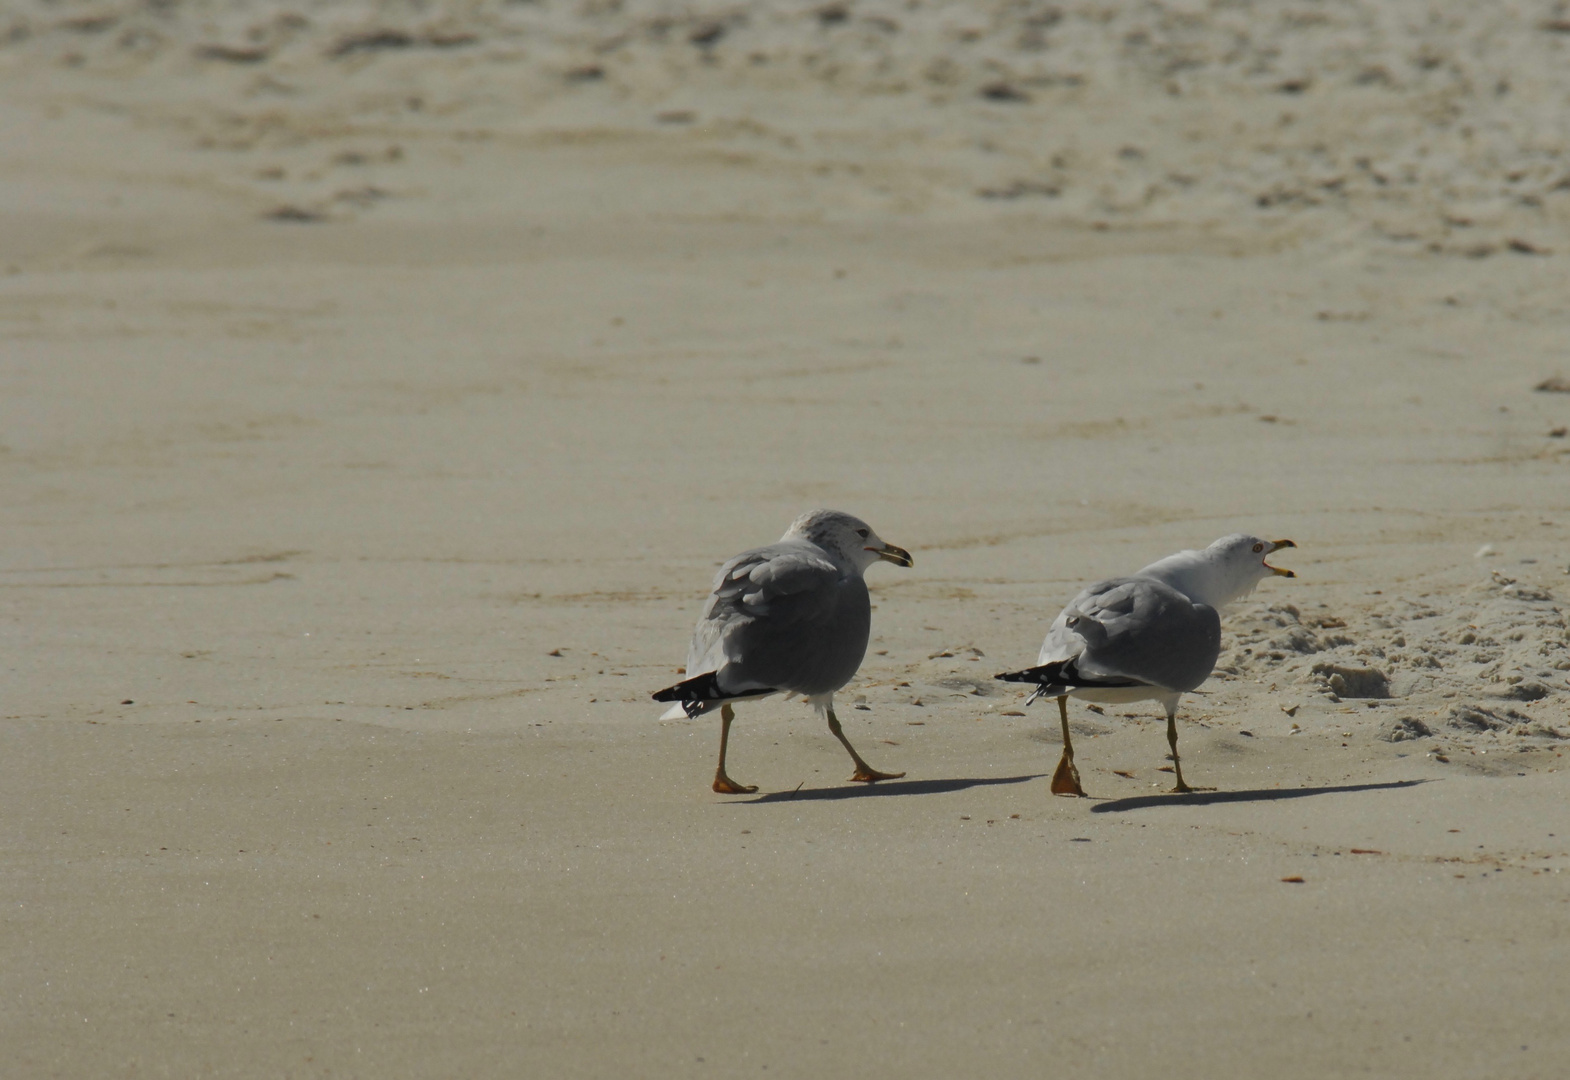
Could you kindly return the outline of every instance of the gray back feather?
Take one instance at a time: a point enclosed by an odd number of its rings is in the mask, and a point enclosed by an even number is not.
[[[865,654],[870,628],[870,600],[864,580],[854,567],[839,567],[817,546],[802,540],[790,540],[747,551],[727,562],[716,575],[714,590],[694,633],[688,656],[687,677],[715,671],[723,688],[736,693],[766,686],[810,696],[839,690],[855,675]]]
[[[1220,623],[1218,613],[1207,605],[1196,603],[1167,584],[1150,578],[1128,577],[1104,580],[1082,591],[1058,616],[1044,641],[1038,665],[1078,657],[1077,667],[1083,675],[1131,678],[1146,684],[1176,691],[1190,691],[1209,678],[1220,652]]]

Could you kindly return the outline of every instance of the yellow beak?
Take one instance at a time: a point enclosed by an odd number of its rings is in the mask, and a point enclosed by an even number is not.
[[[864,550],[875,552],[881,561],[887,561],[903,567],[912,567],[913,559],[909,552],[891,544],[886,544],[880,548],[869,547]]]
[[[1285,548],[1294,548],[1298,546],[1290,539],[1284,539],[1271,542],[1271,552]],[[1270,566],[1267,562],[1265,566],[1276,575],[1289,578],[1295,578],[1296,574],[1290,570]]]

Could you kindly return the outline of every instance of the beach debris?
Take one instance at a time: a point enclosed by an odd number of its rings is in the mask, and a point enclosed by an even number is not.
[[[1507,241],[1507,247],[1510,251],[1520,254],[1544,256],[1552,254],[1551,250],[1520,238],[1513,238]]]
[[[1493,556],[1495,553],[1494,545],[1485,543],[1478,548],[1474,553],[1473,558],[1483,558]]]
[[[984,652],[972,645],[947,647],[928,655],[927,659],[933,659],[963,656],[967,659],[977,660],[985,656]]]
[[[1058,197],[1062,191],[1061,185],[1038,181],[1017,179],[1002,187],[987,187],[979,188],[976,193],[980,198],[1009,200],[1030,196],[1040,196],[1050,198]],[[1040,363],[1039,357],[1027,357],[1021,361],[1025,363]]]
[[[717,20],[713,20],[698,24],[688,35],[688,41],[692,44],[704,49],[712,48],[724,37],[728,28],[724,22]]]
[[[288,204],[277,207],[263,214],[262,219],[275,222],[300,224],[307,223],[319,223],[327,220],[326,215],[319,211]]]
[[[342,190],[333,195],[334,200],[348,203],[363,208],[368,207],[389,196],[388,192],[373,185],[366,185],[359,188]]]
[[[1028,94],[1009,82],[1000,80],[984,85],[979,92],[983,98],[990,101],[1006,103],[1026,103],[1031,100]]]
[[[388,29],[380,29],[346,36],[340,39],[328,52],[329,56],[340,57],[360,52],[368,52],[412,47],[415,43],[413,35],[403,31]]]
[[[962,676],[952,676],[935,680],[938,685],[950,690],[972,696],[990,696],[996,689],[990,680],[984,680]]]
[[[1290,876],[1282,877],[1280,882],[1296,884],[1305,883],[1305,878],[1299,875],[1292,875]]]
[[[1294,717],[1301,705],[1295,703],[1291,705],[1280,705],[1279,707],[1282,712],[1289,717]]]
[[[1548,590],[1522,582],[1494,570],[1491,574],[1493,582],[1500,590],[1503,595],[1516,599],[1532,601],[1548,601],[1554,599]]]
[[[222,44],[203,44],[195,47],[192,52],[196,59],[241,64],[251,64],[263,62],[269,58],[269,52],[266,48],[235,46]]]
[[[461,47],[477,43],[479,39],[474,33],[450,33],[434,30],[427,30],[417,34],[395,29],[385,28],[345,35],[327,50],[330,57],[339,58],[356,54],[422,47],[442,49]]]
[[[1570,379],[1556,375],[1545,379],[1534,387],[1534,390],[1539,392],[1570,393]]]

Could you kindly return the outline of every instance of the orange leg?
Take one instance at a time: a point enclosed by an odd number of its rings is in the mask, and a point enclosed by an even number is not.
[[[878,771],[870,767],[860,756],[845,736],[832,708],[826,710],[828,724],[831,731],[850,754],[856,766],[856,770],[850,780],[859,782],[872,783],[878,781],[903,777],[905,773],[887,773]]]
[[[1172,793],[1192,793],[1198,791],[1215,790],[1210,788],[1190,788],[1183,779],[1177,749],[1177,733],[1175,723],[1175,708],[1168,716],[1167,738],[1170,746],[1174,772],[1176,780]]]
[[[1063,741],[1063,752],[1051,781],[1050,789],[1053,794],[1080,797],[1086,797],[1075,765],[1066,705],[1067,695],[1057,697],[1060,713]]]
[[[727,794],[744,794],[756,792],[758,787],[741,785],[729,778],[726,772],[725,763],[729,730],[734,718],[734,713],[730,704],[722,704],[721,714],[722,726],[718,765],[712,787],[716,793]]]

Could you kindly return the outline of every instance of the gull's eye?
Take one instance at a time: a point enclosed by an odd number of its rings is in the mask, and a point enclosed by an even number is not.
[[[1262,552],[1264,547],[1263,543],[1257,543],[1253,545],[1252,551],[1256,553]]]
[[[869,536],[869,529],[857,529],[856,532],[860,538],[865,539]]]

